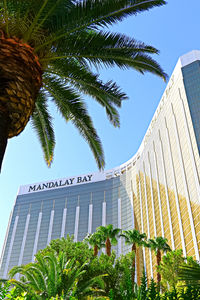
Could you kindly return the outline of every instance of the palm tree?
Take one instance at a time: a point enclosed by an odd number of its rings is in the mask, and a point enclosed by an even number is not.
[[[138,230],[134,229],[130,230],[127,230],[122,232],[121,236],[125,238],[125,243],[129,245],[132,245],[132,252],[134,253],[133,257],[132,268],[132,284],[134,288],[135,278],[135,258],[137,250],[137,247],[144,246],[144,241],[146,238],[146,234],[144,233],[140,234],[140,233]]]
[[[155,237],[155,239],[149,239],[147,245],[149,247],[153,250],[155,251],[157,262],[157,266],[159,266],[161,261],[161,251],[167,252],[165,251],[171,251],[171,249],[169,245],[167,243],[168,240],[166,238],[160,237]],[[157,283],[159,284],[161,280],[161,275],[158,271],[157,273]]]
[[[105,242],[102,235],[98,232],[96,232],[92,234],[85,238],[86,241],[92,246],[93,246],[93,250],[94,256],[97,256],[98,255],[98,251],[103,247],[105,247]]]
[[[165,4],[165,0],[80,0],[0,0],[0,138],[0,169],[8,139],[16,136],[22,132],[30,118],[38,136],[44,153],[45,159],[49,167],[52,161],[55,141],[51,115],[49,114],[47,100],[51,99],[57,107],[64,119],[73,123],[88,143],[100,168],[104,168],[104,156],[101,143],[83,101],[82,94],[87,94],[91,96],[101,105],[105,108],[108,118],[114,126],[119,126],[119,117],[116,107],[120,107],[122,100],[128,98],[112,80],[104,83],[100,80],[98,75],[93,72],[91,67],[104,66],[108,67],[116,65],[121,68],[133,68],[142,73],[148,71],[166,79],[166,75],[158,63],[151,58],[149,54],[159,53],[157,49],[121,34],[104,31],[103,28],[122,20],[126,17]]]
[[[9,273],[10,280],[8,281],[19,289],[19,293],[26,292],[28,296],[31,296],[31,299],[50,299],[51,297],[62,296],[67,300],[69,296],[73,296],[82,295],[84,298],[84,293],[88,294],[89,292],[92,293],[92,288],[94,284],[96,285],[101,279],[102,275],[91,278],[79,284],[79,277],[86,272],[85,267],[88,262],[85,262],[85,264],[81,265],[74,260],[67,260],[65,253],[60,253],[52,252],[48,255],[44,256],[39,252],[36,256],[36,262],[27,265],[17,266],[12,269]],[[13,278],[17,273],[21,275],[20,281]],[[95,289],[95,293],[98,293],[98,289],[99,288]]]
[[[103,239],[105,243],[106,253],[109,256],[111,256],[111,245],[116,245],[117,243],[117,237],[119,234],[121,230],[122,229],[117,228],[113,229],[113,225],[111,224],[110,224],[106,226],[102,226],[98,227],[96,232],[102,236],[102,241]]]

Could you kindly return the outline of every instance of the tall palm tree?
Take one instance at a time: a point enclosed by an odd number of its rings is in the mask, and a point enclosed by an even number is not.
[[[129,245],[132,245],[132,252],[134,253],[133,257],[132,266],[132,284],[134,288],[135,278],[135,258],[137,251],[137,247],[139,247],[145,245],[146,234],[144,233],[140,234],[140,233],[138,230],[134,229],[130,230],[127,230],[122,232],[121,236],[125,238],[125,243]]]
[[[111,245],[116,245],[117,243],[117,238],[121,230],[122,229],[117,228],[113,229],[113,225],[111,224],[110,224],[106,226],[102,226],[98,227],[96,232],[101,235],[105,243],[106,253],[109,256],[111,256]]]
[[[74,259],[68,261],[65,253],[59,253],[58,256],[55,252],[45,256],[40,253],[36,254],[36,262],[27,265],[17,266],[12,269],[9,273],[10,280],[8,281],[19,289],[19,293],[26,292],[28,296],[31,296],[31,299],[50,299],[51,297],[62,296],[67,299],[72,296],[82,295],[84,298],[84,293],[88,294],[90,291],[92,294],[92,288],[100,280],[102,276],[94,276],[85,281],[80,285],[79,280],[82,274],[86,272],[84,269],[87,262],[82,265],[78,264]],[[22,276],[19,281],[13,278],[17,273]],[[99,291],[95,289],[95,293]]]
[[[84,239],[87,241],[92,247],[93,245],[93,250],[94,256],[97,256],[98,255],[98,251],[103,247],[105,247],[105,242],[103,237],[99,232],[95,232]]]
[[[151,249],[155,251],[157,262],[157,266],[159,266],[161,261],[161,251],[165,252],[167,251],[171,251],[171,249],[169,245],[167,243],[168,240],[166,238],[160,237],[155,237],[155,239],[149,239],[147,244]],[[161,279],[161,275],[158,271],[157,273],[157,283],[160,284]]]
[[[31,0],[0,0],[0,138],[0,169],[7,143],[7,139],[16,136],[22,132],[30,118],[39,138],[47,164],[50,165],[52,161],[55,141],[51,115],[49,114],[47,100],[51,99],[57,107],[64,119],[73,123],[88,143],[100,168],[104,168],[104,156],[101,143],[85,106],[82,94],[88,94],[105,108],[108,118],[114,126],[120,126],[119,117],[116,107],[120,107],[122,100],[127,98],[114,81],[103,83],[92,70],[92,66],[98,67],[103,66],[108,67],[116,65],[121,68],[133,68],[142,73],[148,71],[166,79],[166,75],[158,63],[151,58],[149,54],[159,53],[155,48],[118,33],[112,33],[102,29],[127,17],[166,3],[164,0]]]

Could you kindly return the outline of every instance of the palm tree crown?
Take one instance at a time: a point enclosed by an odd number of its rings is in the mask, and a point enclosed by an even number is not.
[[[148,242],[151,249],[155,251],[156,254],[159,250],[164,251],[170,251],[171,249],[169,245],[167,243],[167,239],[162,237],[157,237],[154,239],[149,239]]]
[[[0,18],[0,127],[3,131],[0,136],[0,166],[2,161],[8,138],[18,135],[25,127],[30,118],[33,126],[37,132],[48,166],[52,162],[55,143],[54,131],[52,124],[52,118],[48,110],[48,99],[52,100],[66,121],[72,121],[81,134],[87,141],[93,153],[99,168],[104,168],[104,156],[100,140],[94,127],[83,100],[83,94],[89,95],[105,108],[108,118],[114,126],[120,126],[119,117],[116,107],[120,107],[122,100],[127,98],[114,81],[102,82],[97,74],[93,72],[91,66],[117,66],[121,68],[133,68],[142,73],[148,71],[166,79],[166,75],[158,64],[148,54],[159,53],[154,47],[140,43],[125,35],[102,30],[107,26],[122,20],[126,17],[167,3],[163,0],[73,0],[0,0],[1,13]]]
[[[90,245],[94,247],[94,256],[97,256],[99,250],[103,247],[105,247],[105,243],[104,238],[100,232],[96,232],[92,234],[85,238],[85,240],[89,242]]]
[[[125,242],[130,245],[134,246],[135,245],[140,246],[144,245],[146,237],[146,234],[144,233],[141,234],[138,230],[134,229],[133,230],[129,230],[123,231],[124,232],[120,235],[125,238]],[[135,251],[135,247],[134,249],[132,248],[133,251]]]
[[[101,226],[97,228],[97,233],[101,235],[103,240],[104,240],[105,244],[106,250],[107,255],[110,256],[111,254],[111,245],[116,245],[117,243],[117,237],[119,234],[121,230],[122,229],[117,228],[113,229],[113,225],[111,224],[110,224],[106,226]]]

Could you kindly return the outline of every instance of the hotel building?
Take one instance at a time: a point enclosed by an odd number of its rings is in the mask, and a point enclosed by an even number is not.
[[[109,171],[49,181],[20,187],[10,219],[1,258],[0,278],[6,278],[8,271],[14,266],[28,263],[34,260],[35,252],[47,246],[52,239],[64,237],[68,234],[74,235],[74,241],[80,241],[89,233],[94,232],[97,226],[111,224],[124,230],[135,228],[141,232],[145,232],[150,239],[159,236],[167,237],[169,245],[173,249],[182,248],[184,256],[193,256],[194,259],[199,260],[200,243],[200,187],[199,183],[200,167],[200,51],[193,51],[179,58],[179,59],[144,138],[136,154],[127,162]],[[141,249],[137,264],[137,277],[139,278],[143,266],[145,267],[148,277],[155,276],[156,257],[150,249]],[[125,245],[124,240],[120,238],[116,247],[117,255],[125,253],[130,249]]]

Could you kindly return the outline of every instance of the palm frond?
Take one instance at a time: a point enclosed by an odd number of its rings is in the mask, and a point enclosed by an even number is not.
[[[110,121],[115,127],[119,127],[120,122],[119,119],[119,115],[117,111],[114,106],[120,107],[122,100],[126,99],[126,95],[122,92],[120,90],[116,83],[110,81],[103,83],[98,77],[98,76],[89,71],[86,67],[79,64],[73,61],[65,60],[60,60],[52,62],[52,68],[50,68],[49,72],[58,75],[66,81],[66,83],[69,83],[81,92],[92,97],[94,99],[102,106],[106,109],[106,113]]]
[[[139,42],[134,39],[129,37],[124,34],[117,33],[113,33],[102,31],[89,30],[85,30],[69,35],[57,42],[55,52],[57,54],[73,53],[77,54],[80,51],[87,53],[89,51],[91,53],[95,53],[112,50],[121,51],[122,54],[134,55],[139,52],[152,53],[158,54],[158,50],[152,46]],[[75,44],[75,49],[72,48]]]
[[[104,156],[103,151],[100,140],[94,128],[90,117],[80,97],[73,89],[68,87],[60,80],[56,77],[45,76],[44,80],[45,88],[49,93],[61,113],[65,119],[67,121],[71,120],[89,145],[93,153],[99,168],[99,170],[103,168],[105,163],[104,160]]]
[[[143,43],[138,42],[125,36],[118,34],[112,34],[101,32],[90,31],[88,32],[81,32],[70,36],[61,40],[56,49],[53,56],[44,58],[41,62],[48,60],[48,61],[57,60],[63,58],[70,60],[75,59],[74,58],[82,64],[86,62],[93,64],[97,68],[100,66],[110,67],[117,66],[123,69],[128,68],[133,68],[143,74],[144,72],[148,71],[157,75],[166,80],[167,76],[158,63],[150,57],[147,53],[158,53],[157,49]]]
[[[15,277],[14,276],[18,273],[19,273],[24,270],[23,266],[15,266],[10,270],[8,276],[9,274],[9,278]]]
[[[44,0],[42,4],[41,2],[41,6],[38,6],[38,10],[34,17],[30,26],[27,32],[24,37],[24,40],[27,41],[28,41],[31,34],[34,29],[34,28],[38,22],[39,19],[45,8],[45,7],[49,1],[50,0]]]
[[[9,282],[10,284],[15,286],[22,290],[24,292],[29,290],[30,293],[30,290],[27,285],[27,284],[21,281],[19,281],[15,279],[14,280],[13,278],[9,280]]]
[[[105,286],[103,279],[106,275],[104,274],[105,275],[100,275],[96,276],[93,278],[86,280],[82,281],[81,283],[77,285],[77,287],[76,291],[74,295],[80,297],[80,298],[83,297],[90,295],[99,295],[103,293],[104,291],[104,284]],[[94,290],[93,286],[96,286],[94,285],[98,286],[98,288],[96,287]]]
[[[187,265],[189,266],[182,266],[179,268],[178,275],[179,280],[185,281],[186,283],[191,285],[200,286],[200,266],[191,266]]]
[[[38,277],[36,275],[35,277],[35,272],[32,271],[32,267],[31,266],[27,268],[26,269],[26,265],[22,273],[21,271],[21,274],[23,274],[27,281],[28,282],[30,282],[31,289],[32,288],[38,291],[42,290],[40,288],[40,281]]]
[[[135,244],[139,246],[144,244],[144,240],[146,239],[146,234],[144,233],[141,234],[138,230],[134,229],[130,230],[123,231],[123,232],[120,236],[124,237],[125,239],[125,243],[130,245]]]
[[[158,50],[155,48],[138,41],[123,34],[117,33],[112,33],[104,31],[87,30],[81,31],[67,36],[56,43],[56,47],[55,52],[57,54],[74,53],[79,53],[79,51],[86,52],[86,54],[89,50],[94,53],[98,53],[98,51],[109,50],[123,51],[123,54],[127,54],[132,55],[138,52],[153,53],[158,53]],[[74,44],[77,46],[73,49]]]
[[[167,243],[168,240],[167,239],[162,237],[163,236],[158,236],[160,237],[155,237],[155,239],[149,239],[147,243],[148,248],[149,247],[156,252],[159,250],[164,251],[171,251],[171,249],[169,245]]]
[[[77,60],[73,59],[60,59],[62,60],[50,61],[51,66],[49,71],[69,80],[77,84],[83,92],[87,93],[93,97],[98,101],[96,98],[100,93],[101,97],[105,97],[111,101],[115,106],[121,107],[122,101],[127,99],[126,94],[122,92],[115,82],[109,81],[104,83],[99,79],[99,75],[92,73],[90,69],[84,65],[80,64]]]
[[[126,17],[131,15],[135,15],[143,11],[148,10],[154,7],[159,6],[166,4],[166,1],[162,0],[109,0],[105,1],[99,0],[84,0],[82,1],[77,1],[72,5],[69,11],[63,10],[64,19],[62,29],[55,33],[48,41],[41,45],[38,49],[54,42],[74,32],[75,32],[87,29],[92,29],[104,26],[110,25],[119,21],[121,21]]]
[[[39,283],[35,286],[41,290],[45,290],[47,287],[45,277],[43,273],[44,270],[40,268],[39,264],[32,264],[28,269],[29,273],[34,274],[34,277],[38,279],[37,280],[36,282]],[[26,273],[23,274],[26,276]]]
[[[106,26],[121,21],[126,17],[131,15],[135,15],[145,10],[148,10],[156,6],[160,6],[166,4],[166,1],[160,0],[109,0],[105,1],[97,0],[84,0],[82,1],[76,1],[70,9],[70,13],[65,16],[65,24],[67,28],[68,32],[73,33],[71,32],[79,31],[86,28],[95,28],[99,26]]]
[[[53,153],[55,145],[55,140],[53,128],[51,122],[51,117],[48,112],[46,98],[44,92],[40,92],[35,105],[35,110],[32,116],[31,120],[33,128],[35,129],[42,147],[47,165],[50,166],[53,159]]]
[[[84,28],[88,28],[92,24],[100,26],[105,26],[110,25],[119,21],[121,21],[126,17],[131,15],[135,15],[145,10],[145,11],[150,9],[156,6],[160,6],[166,4],[166,1],[160,0],[116,0],[103,1],[101,0],[85,0],[81,1],[77,1],[76,4],[71,10],[71,14],[68,18],[68,22],[70,22],[74,27],[73,20],[76,22],[76,28],[72,27],[74,31],[79,30],[84,27]],[[78,28],[77,24],[80,24]]]
[[[115,246],[117,245],[118,241],[114,236],[112,239],[111,237],[111,244]]]

